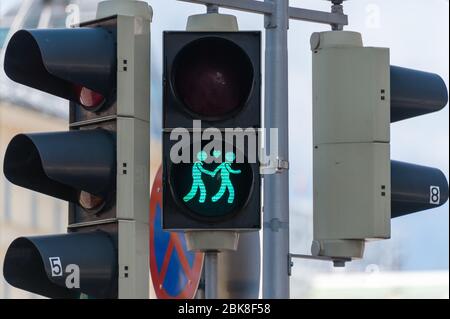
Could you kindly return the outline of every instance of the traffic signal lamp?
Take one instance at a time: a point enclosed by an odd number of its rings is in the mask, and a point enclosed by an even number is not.
[[[436,74],[415,70],[394,66],[390,66],[391,97],[391,123],[418,116],[438,111],[445,107],[448,101],[448,94],[446,85],[440,76]]]
[[[79,28],[67,29],[21,30],[13,35],[6,50],[4,65],[5,73],[14,81],[70,101],[70,130],[65,132],[19,134],[12,139],[7,148],[4,161],[4,175],[14,184],[69,202],[69,222],[67,234],[19,238],[13,241],[6,254],[3,271],[5,279],[13,286],[51,298],[140,298],[148,296],[148,218],[149,184],[148,180],[149,154],[150,29],[151,11],[147,3],[130,1],[125,5],[116,7],[114,0],[100,3],[97,20],[81,24]],[[117,15],[117,10],[124,11],[124,15]]]
[[[366,240],[390,238],[390,219],[396,217],[442,205],[448,200],[448,183],[443,173],[437,169],[390,160],[390,123],[440,110],[448,103],[447,87],[438,75],[389,65],[389,49],[364,47],[359,32],[334,32],[314,33],[311,39],[313,55],[314,184],[314,236],[312,254],[337,258],[362,258]]]
[[[246,53],[237,45],[226,38],[218,37],[204,37],[195,40],[185,46],[177,56],[174,61],[173,71],[174,89],[176,95],[187,112],[209,120],[220,119],[237,112],[245,106],[253,85],[254,76],[252,62]],[[257,104],[251,106],[257,107]]]
[[[224,229],[228,230],[255,229],[260,228],[260,178],[258,158],[258,134],[261,124],[261,41],[259,32],[164,32],[164,50],[163,153],[163,228],[173,230],[189,230]]]
[[[117,81],[115,74],[117,61],[115,45],[115,32],[113,28],[108,30],[107,26],[101,27],[89,27],[85,26],[77,29],[61,29],[21,30],[15,33],[11,40],[12,45],[8,46],[8,53],[5,57],[5,72],[14,81],[65,99],[78,104],[89,111],[96,111],[103,107],[111,106],[115,99],[115,89]],[[27,54],[27,60],[22,57]],[[71,39],[69,44],[67,39]]]
[[[391,217],[394,218],[421,211],[438,207],[444,204],[448,199],[448,182],[443,172],[438,169],[424,166],[396,161],[391,161],[391,181],[392,185],[391,204]]]
[[[448,198],[448,182],[443,172],[438,169],[397,161],[391,161],[391,218],[438,207],[447,202]],[[431,73],[394,66],[390,66],[391,100],[391,123],[438,111],[444,108],[448,102],[448,92],[444,81],[439,75]]]
[[[163,128],[170,129],[179,127],[188,128],[193,128],[193,120],[202,120],[203,124],[220,129],[231,128],[261,128],[261,68],[260,63],[261,55],[260,32],[164,32],[164,103]]]
[[[116,152],[115,131],[99,128],[95,130],[75,130],[67,132],[27,134],[20,134],[13,138],[9,144],[5,155],[4,170],[5,176],[14,184],[80,205],[84,208],[90,210],[103,207],[107,202],[111,202],[115,191],[116,175]]]
[[[81,297],[81,293],[92,298],[117,298],[117,240],[108,232],[99,230],[85,232],[45,236],[21,237],[13,241],[6,254],[3,272],[5,278],[11,285],[24,290],[51,298],[76,299]]]

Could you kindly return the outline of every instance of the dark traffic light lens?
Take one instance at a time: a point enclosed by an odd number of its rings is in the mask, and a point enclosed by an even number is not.
[[[99,107],[104,103],[105,99],[103,95],[99,93],[93,91],[85,87],[76,85],[78,86],[75,86],[75,93],[78,98],[80,104],[87,109],[95,109]]]
[[[87,192],[83,191],[82,190],[79,194],[79,203],[84,209],[92,211],[93,210],[99,210],[104,206],[105,202],[105,201],[102,197],[96,196]]]
[[[202,117],[212,119],[219,118],[234,113],[244,106],[252,90],[254,75],[252,64],[248,56],[239,46],[228,40],[216,37],[206,37],[193,42],[186,46],[177,56],[172,78],[176,95],[188,110]]]

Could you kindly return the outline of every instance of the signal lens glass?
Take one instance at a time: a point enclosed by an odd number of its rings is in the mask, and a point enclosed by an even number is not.
[[[241,109],[246,103],[252,89],[254,76],[252,63],[245,51],[233,42],[222,38],[208,37],[194,41],[181,50],[177,56],[173,73],[174,90],[178,98],[189,111],[207,119],[220,119]]]
[[[79,203],[84,209],[89,210],[97,210],[101,208],[102,208],[105,203],[105,200],[101,197],[94,195],[84,191],[81,191],[79,195]]]
[[[243,157],[242,153],[236,149],[233,151],[226,151],[224,147],[222,151],[207,152],[202,150],[196,154],[193,163],[183,163],[173,164],[170,169],[169,175],[169,182],[173,192],[179,203],[187,214],[191,214],[195,218],[212,220],[229,218],[240,211],[246,204],[252,192],[254,180],[252,167],[244,157],[244,162],[238,163],[236,153],[239,157]]]
[[[82,86],[76,85],[75,87],[75,91],[77,98],[78,96],[78,101],[81,105],[87,109],[92,109],[96,108],[100,106],[104,103],[105,99],[103,95],[87,88]]]

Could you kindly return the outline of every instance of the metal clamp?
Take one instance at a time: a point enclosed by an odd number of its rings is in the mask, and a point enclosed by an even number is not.
[[[332,5],[332,9],[331,11],[333,14],[344,15],[344,11],[343,6],[342,4],[334,4]],[[335,23],[332,23],[331,26],[333,31],[343,31],[344,24]]]
[[[207,12],[207,14],[218,14],[219,12],[219,6],[216,4],[206,4]]]
[[[263,175],[278,174],[283,172],[289,170],[289,161],[283,159],[277,158],[274,160],[269,160],[269,164],[264,166],[260,166],[260,174]]]

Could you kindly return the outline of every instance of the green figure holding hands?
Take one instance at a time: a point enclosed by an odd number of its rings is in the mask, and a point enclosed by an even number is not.
[[[212,174],[215,176],[219,170],[221,174],[221,185],[219,190],[216,195],[211,198],[212,202],[217,202],[224,195],[226,190],[228,190],[229,194],[227,202],[230,204],[234,202],[235,193],[233,185],[230,179],[230,174],[240,174],[242,170],[233,170],[231,167],[231,163],[235,160],[236,156],[233,152],[227,152],[225,155],[225,161],[216,168]]]
[[[199,203],[204,203],[206,199],[206,189],[204,183],[202,179],[202,173],[208,174],[212,177],[214,176],[213,173],[203,168],[203,163],[207,158],[207,154],[204,150],[197,153],[197,159],[199,160],[194,163],[192,169],[192,173],[193,183],[191,189],[188,194],[184,196],[183,201],[187,202],[194,198],[200,189],[200,194]]]

